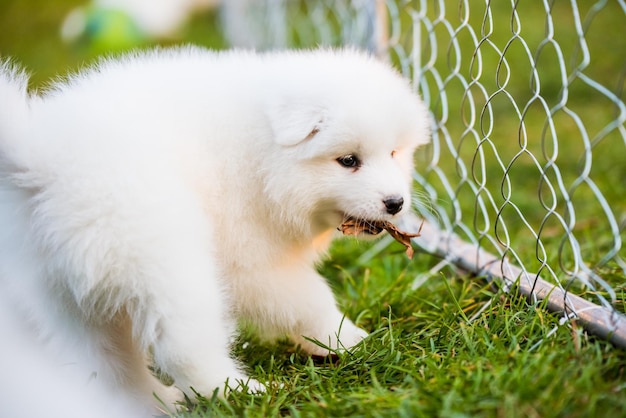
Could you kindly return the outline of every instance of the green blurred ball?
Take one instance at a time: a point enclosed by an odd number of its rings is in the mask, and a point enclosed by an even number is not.
[[[146,41],[146,37],[135,22],[129,15],[122,11],[113,9],[92,8],[87,10],[84,36],[89,44],[89,48],[94,52],[99,53],[124,51],[141,45]]]

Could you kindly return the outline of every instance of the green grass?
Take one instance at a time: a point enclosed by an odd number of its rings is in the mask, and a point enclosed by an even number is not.
[[[182,416],[237,416],[258,417],[269,416],[460,417],[464,416],[511,417],[548,417],[623,416],[626,411],[624,368],[626,354],[607,343],[589,337],[576,325],[558,327],[553,335],[547,336],[558,324],[558,318],[546,312],[541,305],[529,305],[525,299],[490,288],[483,280],[447,272],[431,277],[416,289],[412,289],[413,280],[435,261],[423,253],[410,262],[392,246],[379,260],[367,266],[350,265],[349,259],[363,250],[362,245],[349,240],[337,243],[333,252],[338,256],[321,268],[331,280],[347,313],[372,333],[364,343],[349,353],[340,354],[335,361],[315,362],[287,344],[263,345],[251,335],[243,335],[236,352],[250,365],[253,374],[258,380],[275,382],[282,385],[262,395],[231,394],[226,400],[206,399],[192,412]]]
[[[337,242],[332,248],[330,258],[319,268],[331,283],[344,312],[372,334],[350,353],[340,353],[336,359],[314,360],[302,354],[286,342],[265,345],[245,330],[234,350],[247,366],[254,378],[278,384],[263,395],[233,394],[226,399],[208,397],[180,416],[198,417],[215,416],[264,416],[465,417],[567,417],[626,416],[626,352],[586,334],[577,323],[559,326],[559,317],[517,295],[505,293],[482,279],[447,269],[428,277],[423,275],[439,261],[427,254],[417,253],[412,262],[404,256],[402,247],[394,243],[367,263],[358,259],[372,245],[348,239]],[[58,39],[58,28],[63,15],[80,1],[8,0],[0,1],[0,57],[12,56],[33,72],[32,87],[39,88],[51,77],[76,69],[92,60],[96,54],[85,45],[67,46]],[[594,176],[617,212],[624,213],[625,167],[623,153],[614,153],[615,138],[609,138],[594,148]],[[598,52],[590,72],[602,79],[613,78],[623,56],[614,52],[626,47],[616,36],[625,18],[617,11],[605,14],[607,31],[590,32],[589,38]],[[516,132],[519,122],[504,102],[495,108],[496,125],[492,139],[507,162],[520,150]],[[533,208],[537,208],[537,171],[523,158],[516,166],[515,201],[535,223]],[[226,44],[217,31],[217,15],[209,13],[196,17],[184,31],[181,39],[219,48]],[[611,105],[593,102],[583,86],[574,86],[572,106],[582,109],[589,131],[598,131],[612,115]],[[601,245],[607,238],[606,231],[591,222],[582,224],[580,234],[597,258],[602,257]],[[448,89],[456,113],[446,126],[457,141],[465,128],[460,116],[462,93],[452,82]],[[575,175],[580,153],[580,141],[564,141],[558,163]],[[620,269],[608,264],[601,272],[618,293],[618,309],[623,310],[626,278]],[[537,140],[541,135],[544,116],[531,110],[526,120],[530,134],[529,148],[537,155],[542,155]],[[506,7],[495,2],[494,22],[504,22],[493,31],[500,48],[508,35]],[[512,219],[506,221],[515,230],[516,250],[532,257],[535,244]],[[547,93],[553,99],[559,94],[554,67],[547,63],[541,69]],[[534,45],[543,37],[543,21],[527,20],[522,33]],[[501,171],[488,152],[489,189],[497,196]],[[518,98],[528,97],[528,79],[512,77],[510,88]],[[460,189],[459,198],[465,216],[473,211],[475,195]],[[582,190],[576,203],[584,217],[593,214],[594,207],[585,208],[587,197]],[[565,119],[560,127],[564,138],[578,138],[575,127]],[[441,164],[452,179],[456,174],[454,160],[444,155]],[[545,240],[551,255],[557,250],[560,239]],[[445,72],[447,56],[441,54],[436,67]],[[558,3],[557,16],[567,16],[566,5]],[[474,150],[459,147],[466,161]],[[521,53],[514,46],[509,54]]]

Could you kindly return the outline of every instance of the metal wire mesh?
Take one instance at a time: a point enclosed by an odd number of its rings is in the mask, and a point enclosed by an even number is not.
[[[422,95],[433,113],[433,144],[418,156],[418,170],[414,175],[425,194],[416,204],[430,226],[428,237],[417,241],[423,248],[476,273],[500,278],[506,286],[518,285],[534,298],[552,297],[551,308],[564,312],[564,318],[578,317],[594,331],[626,345],[623,294],[626,260],[623,244],[626,232],[626,111],[624,85],[626,74],[626,43],[622,28],[626,22],[626,3],[622,0],[607,1],[477,2],[466,0],[403,1],[399,0],[309,1],[267,0],[264,11],[273,17],[269,35],[256,33],[246,45],[255,47],[335,45],[349,44],[367,48],[395,64]],[[602,308],[590,318],[584,311]],[[588,304],[573,294],[581,295],[595,304]],[[258,8],[253,19],[263,21]]]
[[[626,208],[621,192],[615,193],[615,179],[626,177],[623,169],[614,170],[617,178],[607,177],[606,165],[623,166],[626,161],[626,115],[622,92],[624,64],[619,48],[603,52],[593,31],[605,31],[615,16],[624,21],[624,3],[595,2],[582,7],[575,2],[542,2],[543,6],[517,3],[478,4],[461,1],[451,10],[449,2],[435,2],[433,8],[404,6],[411,16],[412,31],[423,33],[421,54],[409,53],[400,39],[393,47],[401,61],[412,60],[412,69],[419,68],[419,87],[437,117],[434,144],[426,169],[419,172],[417,178],[433,200],[442,229],[455,232],[480,250],[486,250],[520,267],[519,281],[535,296],[540,278],[559,288],[565,316],[581,316],[581,307],[568,298],[569,292],[585,294],[612,313],[603,319],[609,332],[615,331],[621,318],[613,313],[618,302],[616,290],[623,282],[610,284],[602,277],[625,269],[622,246]],[[592,57],[596,60],[618,59],[611,65],[612,77],[598,72],[592,64]],[[499,275],[509,282],[517,279],[502,262]]]

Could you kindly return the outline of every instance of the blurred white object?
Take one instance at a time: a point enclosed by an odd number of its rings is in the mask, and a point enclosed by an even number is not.
[[[148,418],[154,416],[154,411],[148,410],[129,396],[111,391],[95,379],[87,380],[79,377],[89,373],[76,364],[60,362],[58,357],[33,336],[33,332],[18,315],[15,300],[5,293],[0,293],[0,334],[2,338],[0,349],[0,387],[3,388],[0,398],[0,417],[33,418],[60,416],[67,418],[104,418],[108,417],[129,418]]]
[[[282,48],[287,46],[286,21],[286,4],[288,0],[224,0],[221,5],[221,19],[224,27],[225,35],[231,46],[245,48],[259,49]]]

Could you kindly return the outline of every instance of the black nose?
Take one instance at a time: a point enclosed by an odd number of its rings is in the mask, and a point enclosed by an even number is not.
[[[402,210],[403,205],[404,201],[402,197],[398,197],[394,196],[395,197],[389,197],[383,200],[384,206],[385,204],[386,209],[389,214],[394,215]]]

